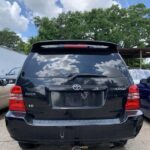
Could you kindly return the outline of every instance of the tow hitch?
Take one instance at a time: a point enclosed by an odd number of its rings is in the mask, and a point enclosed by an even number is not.
[[[71,149],[74,150],[87,150],[88,148],[88,146],[75,146]]]

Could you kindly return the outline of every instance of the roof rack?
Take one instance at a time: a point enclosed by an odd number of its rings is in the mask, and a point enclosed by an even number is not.
[[[66,46],[64,45],[73,45],[71,46],[76,45],[81,45],[79,46],[83,45],[81,46],[85,45],[90,46],[94,48],[98,48],[102,47],[103,49],[105,46],[105,49],[110,49],[117,50],[118,45],[114,43],[102,41],[98,41],[86,40],[53,40],[49,41],[44,41],[38,42],[34,44],[33,45],[31,51],[31,52],[35,52],[40,50],[38,49],[42,50],[40,49],[53,48],[62,48]],[[84,47],[82,48],[86,48],[88,47]]]

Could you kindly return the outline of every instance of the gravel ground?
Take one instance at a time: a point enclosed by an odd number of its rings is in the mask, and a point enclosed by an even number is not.
[[[134,139],[128,141],[127,145],[123,148],[110,148],[108,144],[106,144],[100,145],[97,149],[96,147],[95,150],[110,150],[108,149],[117,150],[150,150],[150,120],[145,120],[142,128],[138,136]],[[4,112],[0,112],[0,150],[21,150],[16,141],[15,141],[10,137],[5,125],[5,121],[4,118],[5,110]],[[40,147],[33,150],[71,150],[71,147],[61,147],[59,146],[55,147],[47,145],[43,146],[40,146]],[[90,149],[94,149],[94,148],[88,148]]]

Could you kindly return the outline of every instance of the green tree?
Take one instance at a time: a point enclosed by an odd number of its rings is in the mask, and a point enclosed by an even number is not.
[[[150,8],[146,8],[144,4],[139,4],[137,5],[131,6],[128,8],[118,8],[120,7],[114,4],[111,8],[105,9],[94,9],[90,11],[80,12],[72,12],[64,13],[60,14],[57,18],[50,19],[46,17],[42,18],[38,17],[35,18],[35,24],[38,29],[38,34],[36,37],[32,37],[29,41],[30,44],[42,40],[68,39],[89,39],[94,40],[109,41],[117,43],[122,45],[122,46],[127,48],[132,47],[139,47],[141,48],[150,45]],[[139,59],[133,59],[128,61],[128,65],[133,66],[139,66]],[[143,64],[144,67],[144,61]]]
[[[144,47],[146,42],[149,43],[150,35],[150,17],[149,19],[150,13],[150,9],[146,8],[144,4],[137,4],[139,5],[131,6],[128,8],[119,8],[118,6],[114,5],[110,8],[106,9],[93,9],[92,11],[88,12],[72,12],[64,13],[60,14],[57,18],[48,19],[47,17],[42,18],[38,17],[35,18],[35,25],[37,26],[38,30],[38,34],[37,36],[32,38],[31,42],[36,41],[43,40],[66,39],[84,39],[103,40],[110,41],[118,43],[122,43],[123,47],[132,47],[136,46],[140,47]]]
[[[14,50],[19,51],[23,50],[22,47],[25,43],[21,40],[21,39],[15,32],[11,31],[8,29],[3,29],[5,30],[1,30],[0,33],[0,45],[5,46]]]

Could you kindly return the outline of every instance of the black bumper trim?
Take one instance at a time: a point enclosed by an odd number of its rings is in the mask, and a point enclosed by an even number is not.
[[[6,122],[7,128],[11,136],[12,137],[18,141],[31,142],[42,144],[47,143],[56,143],[54,144],[63,143],[71,143],[75,141],[79,141],[83,143],[84,144],[93,143],[99,143],[102,141],[106,141],[108,142],[132,138],[136,136],[139,132],[142,126],[143,120],[142,113],[140,110],[136,110],[138,111],[130,112],[132,111],[126,112],[125,119],[119,120],[121,119],[113,119],[113,121],[109,119],[103,120],[68,120],[62,121],[64,120],[54,121],[48,121],[44,122],[35,120],[31,123],[31,121],[25,121],[25,114],[18,114],[17,113],[18,117],[13,113],[12,112],[8,112],[6,116]]]

